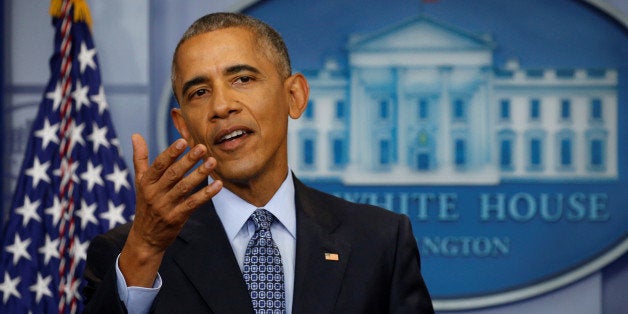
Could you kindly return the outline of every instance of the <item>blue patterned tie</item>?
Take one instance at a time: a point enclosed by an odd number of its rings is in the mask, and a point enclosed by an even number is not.
[[[248,244],[245,254],[243,268],[243,275],[249,291],[256,314],[273,313],[285,313],[285,297],[283,267],[279,250],[272,238],[270,227],[275,217],[267,210],[259,208],[254,211],[250,218],[255,224],[256,230]]]

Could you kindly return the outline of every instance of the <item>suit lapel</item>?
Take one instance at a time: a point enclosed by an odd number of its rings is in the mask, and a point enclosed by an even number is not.
[[[214,313],[245,313],[253,311],[249,295],[242,275],[223,227],[214,209],[213,204],[209,203],[196,211],[189,220],[179,236],[182,241],[181,247],[174,255],[175,262],[181,269],[199,292]]]
[[[323,204],[313,196],[311,191],[295,178],[295,186],[297,217],[297,247],[296,258],[293,307],[293,313],[329,313],[334,312],[334,308],[341,286],[350,251],[350,245],[335,236],[334,231],[341,223],[328,209],[331,204]]]
[[[328,208],[331,204],[326,204],[314,196],[313,192],[294,177],[295,186],[297,223],[297,245],[293,302],[293,313],[327,313],[334,312],[334,308],[341,286],[351,248],[348,243],[337,238],[334,233],[340,222]],[[194,212],[181,232],[173,254],[174,260],[214,313],[253,313],[252,304],[243,278],[223,227],[211,202]],[[332,254],[326,258],[326,253]]]

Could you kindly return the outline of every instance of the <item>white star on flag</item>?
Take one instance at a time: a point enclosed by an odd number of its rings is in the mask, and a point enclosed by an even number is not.
[[[62,91],[60,83],[57,83],[54,90],[50,92],[46,93],[46,99],[51,99],[53,102],[53,111],[57,111],[59,109],[62,98]]]
[[[17,265],[21,258],[26,258],[24,259],[29,260],[32,258],[28,252],[28,247],[31,243],[32,239],[26,238],[23,242],[19,234],[15,234],[14,243],[11,245],[6,247],[5,250],[13,254],[13,265]]]
[[[97,104],[99,109],[99,114],[102,114],[108,107],[108,103],[107,103],[104,91],[104,87],[100,85],[99,89],[98,94],[93,95],[90,97],[91,101]]]
[[[50,179],[47,173],[49,167],[51,162],[47,161],[42,164],[39,160],[39,158],[35,158],[34,161],[33,166],[25,171],[26,175],[33,177],[33,188],[36,188],[39,182],[43,180],[44,181],[50,184]]]
[[[70,150],[72,150],[76,144],[78,144],[85,147],[85,143],[84,138],[82,133],[85,128],[85,124],[80,124],[76,125],[73,121],[73,124],[72,122],[70,142],[71,142],[70,146]]]
[[[108,205],[108,211],[100,214],[100,219],[104,219],[109,221],[109,228],[113,228],[119,223],[121,224],[126,223],[126,219],[122,215],[125,208],[124,204],[122,204],[115,206],[113,202],[109,200]]]
[[[96,203],[89,205],[84,201],[86,200],[81,200],[81,207],[76,211],[75,215],[80,218],[81,224],[81,229],[85,229],[88,224],[89,223],[98,224],[98,220],[96,218],[94,214],[97,207]]]
[[[123,169],[125,170],[120,169],[117,165],[114,164],[114,171],[110,174],[106,176],[106,179],[110,181],[114,184],[114,189],[116,193],[119,192],[122,187],[129,189],[130,187],[129,181],[127,179],[128,173],[128,169]]]
[[[87,249],[89,245],[89,241],[82,242],[78,239],[75,239],[74,243],[72,247],[72,254],[77,261],[82,261],[86,260],[87,256]]]
[[[50,276],[43,277],[40,273],[37,273],[37,280],[35,284],[31,286],[30,287],[30,291],[35,293],[36,302],[39,303],[44,295],[52,298],[52,294],[49,287],[52,277]]]
[[[62,210],[60,201],[56,196],[53,200],[53,205],[45,209],[44,213],[51,216],[52,218],[52,225],[54,226],[58,226],[58,225],[61,215]]]
[[[78,58],[80,65],[80,70],[81,74],[83,73],[87,66],[88,66],[92,69],[96,70],[96,65],[94,61],[94,57],[96,53],[96,49],[88,49],[85,43],[86,42],[81,42],[81,46],[79,56],[78,54]]]
[[[72,94],[72,96],[75,102],[76,107],[75,109],[76,111],[80,111],[82,106],[84,106],[88,107],[90,103],[90,102],[87,96],[89,90],[89,86],[83,86],[79,80],[76,84],[76,88]]]
[[[58,259],[60,257],[59,254],[59,250],[58,248],[60,239],[58,238],[57,238],[53,240],[47,233],[45,236],[45,244],[41,247],[39,248],[38,253],[39,253],[44,255],[44,264],[48,264],[51,258],[53,257]]]
[[[93,144],[93,149],[94,153],[98,153],[98,149],[101,145],[108,148],[110,144],[106,137],[107,131],[108,133],[108,128],[105,126],[101,128],[99,128],[97,124],[93,122],[92,132],[88,137],[88,138]]]
[[[51,125],[48,119],[44,119],[44,126],[39,130],[35,132],[35,136],[41,138],[42,142],[42,149],[45,150],[50,142],[57,144],[59,143],[59,139],[57,134],[59,129],[59,124]]]
[[[0,285],[0,290],[3,295],[3,303],[6,304],[8,300],[11,296],[14,296],[21,299],[21,294],[18,292],[17,287],[21,280],[19,276],[12,278],[8,272],[4,272],[4,281]]]
[[[41,202],[40,200],[36,200],[35,202],[31,202],[29,196],[25,197],[23,206],[15,209],[16,214],[22,215],[22,224],[25,228],[31,219],[37,221],[41,221],[41,218],[37,212],[37,210]]]
[[[95,185],[104,186],[104,182],[102,179],[101,174],[103,166],[99,165],[95,167],[91,161],[88,161],[87,166],[87,170],[79,176],[83,181],[87,183],[87,188],[90,193]]]

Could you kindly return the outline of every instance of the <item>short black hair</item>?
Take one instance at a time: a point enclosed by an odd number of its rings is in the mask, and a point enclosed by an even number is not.
[[[266,53],[268,58],[275,63],[279,75],[284,79],[290,76],[292,72],[288,51],[284,41],[279,33],[273,28],[264,22],[260,20],[244,14],[238,13],[233,13],[222,12],[208,14],[196,20],[185,32],[179,41],[173,54],[171,70],[171,80],[174,88],[174,82],[176,74],[176,59],[179,48],[186,41],[195,36],[216,30],[234,27],[244,28],[253,32],[257,37],[261,50]]]

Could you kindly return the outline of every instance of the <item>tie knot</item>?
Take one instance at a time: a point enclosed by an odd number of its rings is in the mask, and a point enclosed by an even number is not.
[[[257,208],[251,216],[251,218],[255,225],[256,229],[256,230],[263,229],[269,230],[274,218],[273,214],[266,210],[262,208]]]

